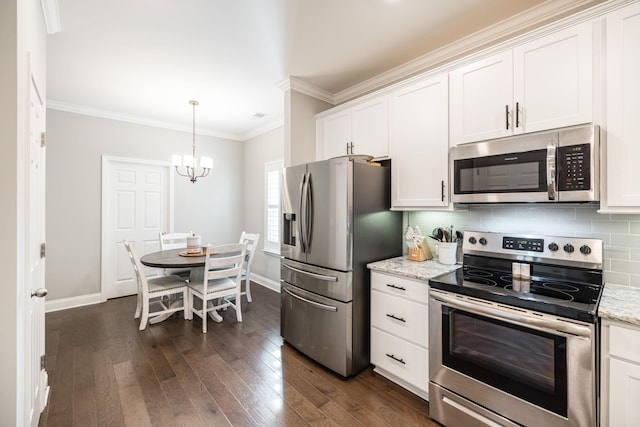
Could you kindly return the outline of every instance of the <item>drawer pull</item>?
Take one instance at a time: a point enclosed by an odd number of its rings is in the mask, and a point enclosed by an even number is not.
[[[403,359],[395,357],[393,354],[390,354],[386,353],[386,356],[394,360],[403,364],[404,365],[406,365],[406,363]]]
[[[399,321],[406,323],[406,320],[404,318],[398,317],[393,314],[386,314],[386,316]]]
[[[386,284],[387,287],[391,287],[391,288],[400,290],[405,291],[406,291],[406,288],[401,286],[399,286],[392,284]]]

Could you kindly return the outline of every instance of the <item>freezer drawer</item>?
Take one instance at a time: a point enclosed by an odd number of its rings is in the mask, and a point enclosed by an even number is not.
[[[352,352],[352,302],[345,303],[323,297],[296,287],[282,280],[281,295],[281,334],[285,341],[316,361],[346,378],[353,373]]]

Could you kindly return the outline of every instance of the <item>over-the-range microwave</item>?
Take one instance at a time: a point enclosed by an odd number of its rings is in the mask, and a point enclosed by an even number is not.
[[[600,130],[598,125],[584,125],[574,127],[522,135],[480,142],[469,143],[451,148],[450,157],[453,187],[451,196],[454,203],[513,203],[536,202],[597,202],[600,198]]]

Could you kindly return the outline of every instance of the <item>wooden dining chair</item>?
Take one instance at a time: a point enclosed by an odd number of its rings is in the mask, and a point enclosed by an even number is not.
[[[194,282],[188,284],[189,295],[190,319],[194,313],[202,318],[202,327],[203,333],[207,333],[207,321],[208,313],[214,314],[214,311],[231,307],[235,310],[237,321],[242,323],[241,302],[241,284],[242,266],[247,253],[246,244],[240,243],[215,246],[207,245],[204,273],[204,280],[198,283]],[[202,304],[200,310],[194,306],[195,298],[201,299]]]
[[[144,330],[149,322],[153,319],[160,321],[160,316],[167,317],[175,312],[182,311],[185,319],[190,319],[188,301],[189,303],[187,284],[183,278],[173,275],[157,277],[158,278],[147,279],[144,268],[129,241],[123,241],[134,270],[138,286],[138,300],[135,315],[136,319],[141,318],[140,323],[139,330]],[[151,311],[152,306],[157,310]],[[182,297],[181,302],[177,297]]]
[[[247,256],[242,268],[242,275],[241,279],[245,282],[245,290],[241,292],[241,295],[246,295],[248,302],[252,302],[250,287],[250,274],[252,262],[257,248],[260,237],[260,233],[249,233],[242,231],[240,239],[240,243],[247,243]]]
[[[182,233],[179,232],[175,233],[159,233],[160,250],[166,250],[187,248],[187,238],[192,234],[188,233]],[[190,269],[165,268],[162,272],[166,275],[177,275],[183,278],[188,278],[190,275]]]

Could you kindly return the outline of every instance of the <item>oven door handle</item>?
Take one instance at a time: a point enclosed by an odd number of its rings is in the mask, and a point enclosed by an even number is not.
[[[516,322],[551,332],[560,332],[586,338],[590,338],[592,334],[588,327],[572,323],[568,321],[564,321],[553,319],[546,317],[535,318],[511,313],[505,309],[497,306],[485,307],[479,303],[472,303],[464,301],[454,297],[438,293],[437,295],[432,292],[430,297],[446,304],[451,307],[460,309],[499,320],[507,321],[512,323]]]

